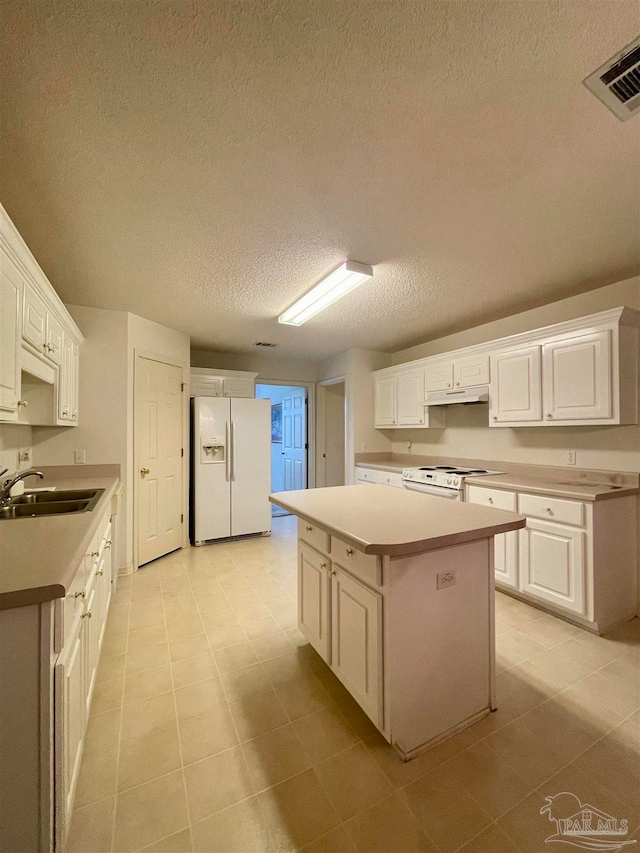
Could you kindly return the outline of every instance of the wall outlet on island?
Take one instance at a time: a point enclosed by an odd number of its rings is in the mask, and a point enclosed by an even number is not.
[[[566,453],[566,465],[576,465],[576,450],[568,450]]]
[[[437,588],[438,590],[456,585],[456,577],[455,572],[447,571],[448,572],[437,573]]]
[[[85,464],[86,460],[85,455],[85,450],[74,450],[74,464]]]

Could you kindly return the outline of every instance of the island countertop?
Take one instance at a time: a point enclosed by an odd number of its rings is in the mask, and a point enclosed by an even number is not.
[[[525,517],[515,513],[472,504],[468,504],[381,485],[370,484],[330,487],[274,493],[268,499],[278,506],[336,536],[364,553],[397,557],[407,556],[488,537],[522,528],[526,523]]]

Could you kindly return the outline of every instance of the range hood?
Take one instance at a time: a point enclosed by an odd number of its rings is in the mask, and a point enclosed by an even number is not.
[[[468,404],[487,403],[489,398],[488,387],[484,386],[458,390],[438,391],[428,393],[424,402],[424,406],[440,406],[458,404]]]

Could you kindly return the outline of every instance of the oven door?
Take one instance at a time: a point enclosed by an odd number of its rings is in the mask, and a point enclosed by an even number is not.
[[[403,488],[410,490],[451,500],[462,501],[462,494],[461,490],[437,486],[423,483],[419,483],[403,480]]]

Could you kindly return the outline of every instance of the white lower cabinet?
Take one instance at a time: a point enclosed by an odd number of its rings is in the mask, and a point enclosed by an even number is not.
[[[496,535],[494,539],[494,552],[495,580],[505,585],[514,588],[518,588],[518,531]],[[490,489],[469,485],[467,493],[467,502],[515,512],[517,511],[517,496],[515,492],[504,491],[496,489]]]
[[[522,591],[582,616],[586,615],[585,600],[585,531],[566,526],[528,518],[526,528],[521,531],[520,546],[520,587]]]
[[[330,625],[329,602],[329,559],[301,542],[298,549],[298,620],[300,630],[325,662],[330,663],[330,655],[331,647],[329,639]]]
[[[333,671],[371,719],[378,725],[382,725],[382,596],[359,582],[334,563],[331,573],[331,629],[332,647],[331,666]]]

